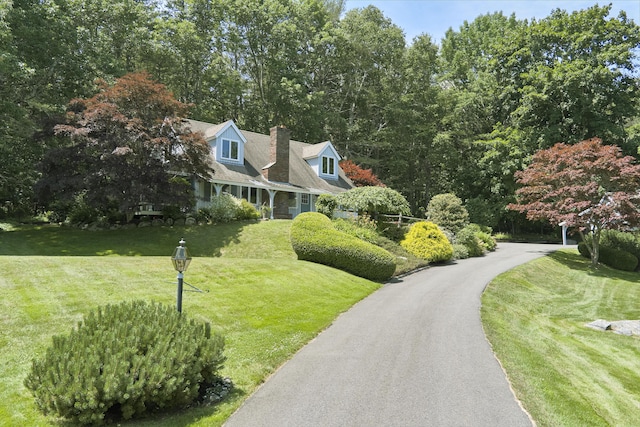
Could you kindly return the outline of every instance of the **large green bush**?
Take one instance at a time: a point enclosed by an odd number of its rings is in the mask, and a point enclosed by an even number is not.
[[[410,215],[410,207],[408,202],[404,196],[397,191],[386,187],[369,186],[357,187],[337,195],[336,198],[338,204],[344,209],[348,209],[353,210],[359,213],[367,213],[372,216],[379,214],[397,214]]]
[[[245,220],[258,219],[260,214],[254,205],[243,199],[239,199],[228,193],[223,193],[219,196],[212,197],[211,201],[209,206],[198,210],[197,217],[199,222],[214,223],[225,223],[237,220]]]
[[[599,246],[599,262],[612,268],[624,271],[635,271],[638,265],[639,260],[635,255],[623,250],[605,246]],[[578,246],[578,250],[583,257],[590,259],[590,255],[586,245],[584,242],[580,242]]]
[[[101,307],[87,314],[70,335],[53,337],[53,343],[44,356],[33,361],[32,368],[25,381],[25,386],[33,393],[38,407],[46,414],[53,414],[77,424],[100,424],[106,419],[129,419],[149,411],[186,406],[196,400],[202,386],[215,383],[224,358],[223,354],[224,342],[222,335],[211,333],[210,324],[191,320],[169,306],[141,301],[135,301]]]
[[[442,228],[450,231],[455,234],[469,224],[469,215],[460,198],[451,192],[434,196],[430,201],[427,208],[427,218]]]
[[[421,221],[413,224],[406,235],[404,240],[401,241],[401,246],[414,255],[430,262],[438,262],[447,261],[451,259],[453,255],[453,247],[443,232],[442,232],[434,222]]]
[[[299,215],[295,218],[291,226],[290,234],[292,246],[299,259],[319,263],[337,268],[358,276],[377,281],[383,281],[389,279],[395,271],[396,265],[395,257],[387,251],[379,247],[337,230],[333,226],[331,221],[323,214],[312,212],[307,212]]]
[[[635,234],[614,230],[604,230],[601,232],[600,245],[601,246],[623,250],[632,254],[640,259],[640,241]]]

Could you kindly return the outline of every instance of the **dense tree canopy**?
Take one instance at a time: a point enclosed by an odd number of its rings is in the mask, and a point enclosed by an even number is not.
[[[102,83],[102,91],[88,99],[73,99],[69,105],[66,122],[55,126],[55,132],[67,142],[47,153],[42,164],[42,177],[37,185],[39,200],[46,206],[72,203],[80,195],[88,205],[102,212],[113,208],[130,216],[141,204],[170,205],[187,208],[193,204],[190,184],[185,178],[194,174],[207,175],[210,171],[206,163],[209,147],[200,134],[192,133],[184,120],[188,106],[175,100],[165,87],[150,80],[146,73],[126,74],[112,86]]]
[[[611,6],[597,6],[571,13],[557,9],[541,20],[526,21],[497,12],[484,15],[449,30],[439,46],[426,33],[407,41],[401,29],[374,6],[344,11],[344,0],[110,0],[16,0],[0,4],[0,213],[9,214],[33,206],[32,187],[39,175],[35,166],[47,152],[65,148],[64,140],[55,136],[53,126],[60,122],[70,99],[91,99],[98,89],[97,78],[112,83],[128,73],[146,70],[154,80],[165,85],[181,103],[192,104],[191,118],[217,123],[232,119],[243,129],[264,133],[273,125],[287,125],[295,139],[311,143],[331,140],[341,154],[405,196],[414,214],[424,210],[435,194],[454,193],[467,205],[471,220],[500,228],[521,223],[524,218],[504,209],[514,198],[516,187],[514,173],[526,167],[533,153],[561,141],[571,144],[596,136],[623,148],[625,154],[638,155],[639,85],[637,54],[640,43],[640,28],[623,14],[610,16]]]
[[[531,164],[524,170],[516,173],[517,180],[522,187],[517,190],[518,203],[510,204],[508,208],[526,213],[527,217],[532,220],[545,219],[557,225],[563,223],[570,227],[575,227],[581,234],[588,233],[592,234],[592,239],[586,241],[594,265],[598,263],[600,233],[604,229],[628,229],[637,225],[640,221],[640,211],[637,206],[640,201],[640,167],[632,156],[623,156],[619,146],[603,145],[601,139],[593,138],[573,145],[559,143],[548,149],[538,151],[533,157]]]

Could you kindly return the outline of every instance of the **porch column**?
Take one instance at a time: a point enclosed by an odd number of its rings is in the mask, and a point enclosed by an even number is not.
[[[214,184],[214,187],[216,192],[216,196],[220,196],[223,186],[224,185],[218,184]]]
[[[270,214],[270,219],[274,220],[274,201],[277,191],[275,190],[268,189],[269,198]]]

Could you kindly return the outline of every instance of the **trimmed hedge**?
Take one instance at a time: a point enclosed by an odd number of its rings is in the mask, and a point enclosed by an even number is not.
[[[612,268],[624,271],[635,271],[639,261],[637,257],[631,253],[623,250],[605,246],[600,246],[599,251],[599,262]],[[590,259],[590,255],[586,245],[583,241],[578,244],[578,250],[583,257]]]
[[[451,260],[453,256],[453,247],[445,235],[434,222],[421,221],[413,224],[410,228],[404,240],[401,241],[401,246],[414,255],[430,262],[441,262]]]
[[[198,398],[201,386],[214,384],[218,378],[217,371],[222,367],[224,340],[221,335],[211,333],[209,324],[188,319],[173,308],[166,305],[141,301],[135,301],[100,307],[88,314],[68,336],[53,336],[53,344],[42,358],[34,359],[31,370],[25,380],[25,386],[33,393],[38,407],[46,414],[54,414],[76,424],[100,424],[106,420],[129,419],[150,411],[187,406]]]
[[[325,215],[315,212],[307,212],[296,216],[291,226],[290,235],[291,244],[299,259],[331,266],[361,277],[376,281],[384,281],[390,278],[395,271],[396,265],[395,257],[387,251],[377,246],[337,230],[333,226],[332,222]]]

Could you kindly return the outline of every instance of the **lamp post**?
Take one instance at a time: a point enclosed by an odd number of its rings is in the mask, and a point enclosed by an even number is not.
[[[178,273],[177,280],[178,278],[177,299],[177,311],[181,313],[182,311],[182,303],[183,281],[183,272],[186,271],[192,259],[189,255],[187,248],[184,246],[186,242],[183,237],[179,242],[179,246],[176,247],[173,254],[171,258],[175,269]]]

